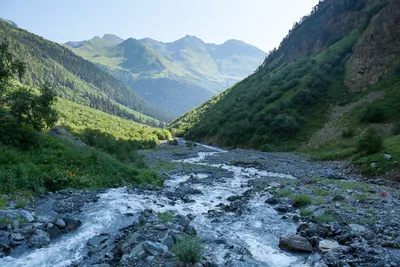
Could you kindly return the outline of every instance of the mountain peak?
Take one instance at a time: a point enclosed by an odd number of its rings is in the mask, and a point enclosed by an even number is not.
[[[112,34],[103,34],[105,35],[101,38],[104,40],[114,45],[117,45],[123,42],[125,40],[121,38],[116,35]]]

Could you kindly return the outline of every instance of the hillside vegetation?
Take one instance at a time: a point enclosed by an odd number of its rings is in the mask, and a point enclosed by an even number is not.
[[[96,37],[87,41],[66,43],[75,53],[96,64],[124,83],[146,100],[156,106],[163,109],[168,113],[176,117],[193,108],[252,73],[265,57],[265,53],[253,46],[237,40],[230,40],[221,45],[209,44],[194,36],[186,36],[172,43],[162,43],[149,38],[138,40],[131,38],[123,40],[111,35],[106,35],[102,38]]]
[[[15,193],[28,195],[69,188],[81,189],[114,187],[139,184],[155,186],[163,183],[161,178],[154,172],[148,168],[142,158],[137,154],[138,149],[155,147],[158,140],[168,140],[172,135],[165,129],[154,128],[108,114],[98,110],[56,97],[55,90],[46,83],[37,87],[32,87],[22,84],[26,69],[26,65],[12,54],[7,43],[0,43],[0,194]],[[60,127],[53,129],[48,133],[44,132],[56,123],[62,124],[82,140],[81,141]]]
[[[363,150],[355,145],[368,127],[377,128],[382,138],[388,138],[385,144],[392,144],[398,137],[391,137],[389,128],[396,126],[400,119],[398,115],[400,108],[398,84],[399,79],[400,39],[398,33],[399,25],[398,16],[400,7],[396,1],[384,0],[340,1],[326,0],[319,3],[313,10],[291,29],[278,48],[273,50],[255,73],[220,95],[203,104],[197,109],[189,112],[171,124],[170,129],[174,134],[183,135],[187,138],[230,147],[242,147],[262,149],[268,151],[289,151],[301,148],[307,150],[332,148],[347,149],[347,156]],[[307,146],[308,140],[322,128],[331,119],[329,115],[333,107],[347,106],[366,96],[373,91],[383,91],[384,97],[347,110],[341,116],[352,122],[349,129],[341,123],[319,143]],[[346,130],[350,133],[331,138],[338,132]]]
[[[50,41],[21,29],[17,28],[6,22],[0,20],[0,41],[6,40],[10,44],[13,54],[18,55],[19,59],[26,62],[26,71],[23,78],[24,84],[31,86],[38,86],[46,82],[50,83],[59,97],[73,101],[77,103],[92,107],[118,116],[154,126],[162,126],[164,122],[169,120],[169,117],[158,111],[152,106],[136,94],[128,87],[109,74],[101,70],[91,63],[76,55],[66,48]]]

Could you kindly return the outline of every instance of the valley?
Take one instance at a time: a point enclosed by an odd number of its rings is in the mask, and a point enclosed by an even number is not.
[[[223,150],[198,144],[190,149],[181,139],[177,146],[162,144],[155,149],[142,152],[165,179],[164,188],[131,187],[94,191],[63,191],[42,195],[24,209],[32,213],[34,225],[47,224],[52,220],[74,218],[82,225],[68,233],[52,236],[49,244],[41,249],[29,249],[23,244],[8,256],[0,259],[2,266],[23,266],[28,261],[34,266],[148,266],[174,266],[174,240],[196,233],[204,249],[203,257],[196,259],[204,266],[329,266],[333,264],[361,264],[373,262],[382,265],[395,266],[400,263],[399,244],[399,184],[388,185],[386,181],[369,181],[346,172],[345,165],[339,162],[319,163],[308,161],[305,156],[286,153],[268,153],[240,150]],[[25,227],[30,227],[33,223],[22,223],[19,231],[25,236]],[[5,216],[10,216],[13,210],[9,209]]]

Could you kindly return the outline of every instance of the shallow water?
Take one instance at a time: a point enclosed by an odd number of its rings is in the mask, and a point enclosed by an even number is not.
[[[112,189],[101,195],[98,202],[87,205],[81,215],[83,225],[74,232],[66,235],[46,248],[32,250],[15,258],[9,257],[0,260],[0,266],[69,266],[74,262],[78,262],[87,252],[86,243],[89,238],[102,233],[116,233],[119,229],[131,224],[134,218],[125,216],[126,212],[136,214],[141,210],[150,208],[157,212],[172,211],[185,215],[190,213],[196,216],[192,223],[199,235],[204,241],[207,249],[207,253],[216,263],[231,266],[307,266],[302,263],[305,259],[283,252],[277,247],[279,236],[296,232],[296,225],[290,221],[282,220],[275,210],[264,203],[268,195],[256,195],[249,202],[241,217],[227,211],[215,220],[205,216],[209,210],[220,210],[216,206],[221,203],[228,204],[227,198],[234,195],[240,195],[248,189],[247,184],[250,179],[265,177],[272,177],[297,179],[290,175],[268,172],[254,168],[240,167],[223,164],[215,164],[211,166],[229,170],[230,176],[217,180],[204,173],[185,173],[178,175],[173,175],[170,180],[166,181],[164,191],[172,190],[192,177],[202,180],[210,180],[205,184],[201,183],[191,184],[193,188],[201,190],[203,194],[189,196],[195,203],[184,203],[178,200],[174,206],[170,204],[171,200],[164,196],[150,191],[135,194],[125,188]],[[203,160],[208,156],[220,153],[230,153],[219,149],[214,149],[214,152],[200,152],[197,157],[181,160],[183,162],[202,165],[207,165]],[[254,256],[251,258],[242,256],[241,248],[245,248]],[[216,244],[215,239],[222,239],[226,240],[225,244]],[[229,249],[227,244],[234,245],[235,249]]]

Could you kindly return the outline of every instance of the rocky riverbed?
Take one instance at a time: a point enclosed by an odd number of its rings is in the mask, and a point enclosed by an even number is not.
[[[238,149],[227,151],[201,145],[186,147],[185,142],[180,141],[178,146],[163,144],[154,150],[141,152],[147,160],[165,179],[164,188],[132,187],[93,191],[63,191],[38,197],[25,208],[0,211],[0,266],[185,266],[178,245],[185,241],[186,247],[193,246],[192,255],[203,246],[204,251],[201,257],[193,257],[190,266],[400,266],[400,212],[399,185],[382,180],[368,180],[346,173],[345,165],[339,162],[311,162],[303,155],[284,153],[266,153]]]

